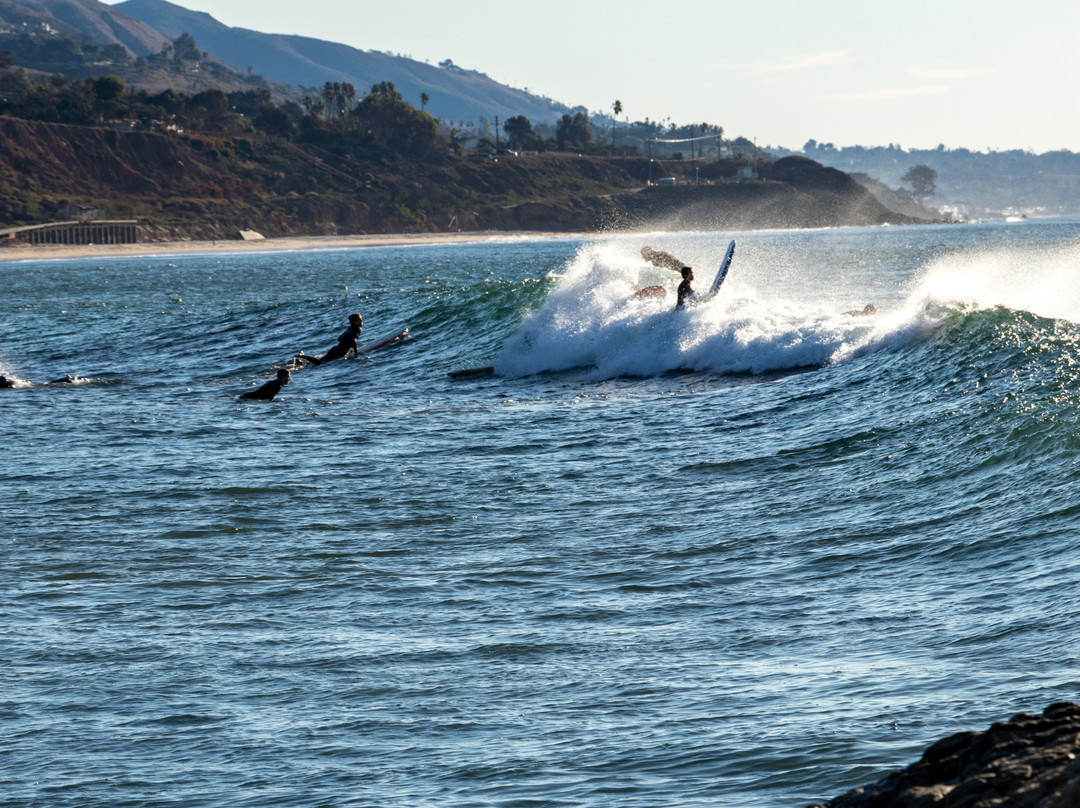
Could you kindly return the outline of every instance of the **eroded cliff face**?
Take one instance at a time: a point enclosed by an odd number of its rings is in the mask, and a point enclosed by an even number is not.
[[[0,117],[0,219],[6,225],[52,221],[60,204],[75,202],[99,206],[107,216],[149,218],[178,202],[190,205],[190,200],[223,198],[211,190],[222,177],[194,155],[189,144],[176,138],[154,132],[120,132],[104,128],[71,126]]]
[[[876,783],[855,790],[813,808],[1076,808],[1080,802],[1080,705],[1069,701],[1049,705],[1039,716],[1021,712],[1008,721],[996,723],[984,732],[963,732],[937,742],[927,749],[920,761]]]
[[[98,206],[103,217],[141,219],[145,238],[228,238],[240,229],[255,229],[269,236],[305,234],[464,231],[475,230],[592,231],[635,228],[741,229],[902,223],[909,220],[888,211],[863,188],[841,172],[807,161],[782,160],[763,172],[762,180],[744,183],[642,189],[632,163],[566,155],[507,157],[496,163],[448,155],[430,161],[377,159],[363,165],[314,156],[303,148],[264,137],[130,131],[37,122],[0,116],[0,227],[53,221],[60,206],[69,202]]]
[[[104,216],[144,219],[149,237],[223,238],[239,229],[252,228],[273,235],[493,229],[523,226],[514,213],[516,200],[542,195],[553,200],[524,209],[529,229],[593,229],[591,207],[573,202],[592,193],[617,191],[634,181],[622,172],[597,169],[597,161],[556,161],[556,169],[531,178],[527,162],[487,166],[460,159],[455,166],[408,163],[335,169],[330,160],[303,159],[303,152],[267,138],[124,131],[28,121],[0,116],[0,226],[52,221],[59,206],[69,202],[98,206]]]
[[[70,193],[104,190],[131,194],[156,193],[185,188],[207,175],[205,167],[195,160],[184,161],[190,152],[178,139],[151,132],[119,132],[104,128],[72,126],[34,122],[0,116],[0,169],[5,180],[12,176],[35,181],[44,189],[56,193]]]

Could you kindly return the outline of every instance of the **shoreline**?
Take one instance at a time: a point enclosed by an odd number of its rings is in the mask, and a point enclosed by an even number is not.
[[[0,262],[15,261],[39,261],[101,257],[131,257],[167,254],[202,253],[269,252],[308,250],[437,245],[523,240],[546,240],[584,238],[590,234],[522,231],[477,231],[465,233],[381,234],[333,236],[292,236],[267,238],[248,241],[239,240],[138,242],[126,244],[51,245],[25,245],[0,248]]]

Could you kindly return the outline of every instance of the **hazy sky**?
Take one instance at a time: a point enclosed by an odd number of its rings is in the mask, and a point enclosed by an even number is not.
[[[839,145],[901,145],[906,148],[1031,149],[1038,152],[1064,148],[1080,152],[1080,109],[1074,94],[1080,81],[1080,4],[1073,0],[1032,0],[1004,3],[994,0],[911,0],[892,4],[867,0],[771,0],[592,1],[544,0],[526,3],[477,0],[171,0],[190,9],[208,12],[222,23],[266,32],[300,34],[437,63],[447,58],[507,84],[592,110],[609,110],[617,98],[629,119],[722,124],[727,135],[754,138],[760,144],[798,148],[810,138]]]

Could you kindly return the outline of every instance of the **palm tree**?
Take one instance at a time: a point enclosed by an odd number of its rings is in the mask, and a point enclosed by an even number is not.
[[[426,108],[426,104],[430,101],[430,97],[426,92],[422,92],[420,96],[421,106],[422,112]]]
[[[615,151],[615,132],[616,116],[622,113],[623,107],[620,100],[616,99],[613,105],[612,132],[612,154],[614,157]]]
[[[341,83],[340,94],[342,109],[342,114],[350,110],[355,104],[357,97],[357,92],[354,85],[348,82]]]
[[[324,106],[324,113],[328,122],[334,117],[334,113],[337,105],[337,99],[340,92],[340,84],[327,81],[324,85],[322,91],[322,99]]]

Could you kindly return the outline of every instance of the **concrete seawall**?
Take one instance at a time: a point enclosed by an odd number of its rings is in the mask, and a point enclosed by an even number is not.
[[[114,244],[129,244],[138,242],[138,233],[137,220],[101,220],[99,221],[72,221],[48,223],[0,230],[0,246],[8,246],[17,242],[39,245],[48,244],[65,245]]]

